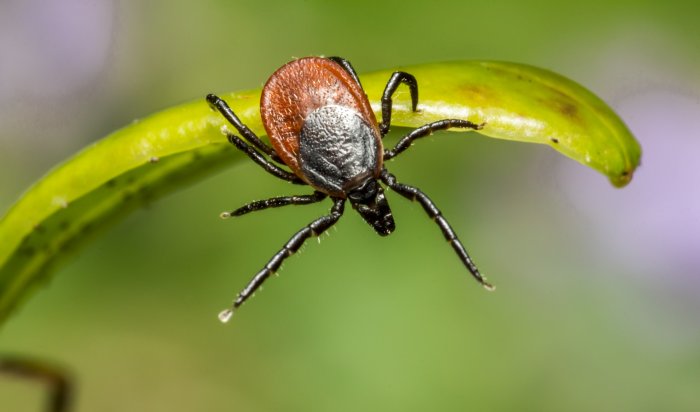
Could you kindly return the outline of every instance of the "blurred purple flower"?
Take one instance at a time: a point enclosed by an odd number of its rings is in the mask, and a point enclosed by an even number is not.
[[[71,0],[54,1],[46,0],[10,0],[0,3],[0,48],[2,59],[0,66],[0,102],[28,95],[34,97],[67,93],[91,80],[105,65],[112,39],[113,21],[113,7],[111,1]]]
[[[573,167],[560,163],[562,170],[561,177],[566,183],[564,187],[578,211],[596,221],[601,246],[633,273],[649,276],[664,282],[672,282],[682,285],[689,283],[700,287],[700,100],[690,96],[665,90],[657,90],[634,95],[616,103],[615,108],[641,143],[643,151],[642,163],[630,185],[621,190],[610,187],[605,180],[595,173],[580,167]]]

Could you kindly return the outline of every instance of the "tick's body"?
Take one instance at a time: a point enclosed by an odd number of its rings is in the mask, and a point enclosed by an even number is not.
[[[248,204],[232,212],[223,212],[222,217],[238,216],[256,210],[293,204],[310,204],[330,196],[334,203],[330,214],[317,219],[295,234],[290,240],[251,281],[234,302],[233,308],[222,312],[220,319],[227,321],[235,308],[241,305],[264,281],[273,272],[310,237],[317,236],[334,224],[343,213],[345,200],[349,200],[354,209],[382,236],[390,234],[395,228],[394,220],[379,180],[404,197],[420,202],[429,215],[438,225],[472,275],[487,288],[492,288],[485,281],[451,228],[438,209],[426,195],[416,188],[398,183],[393,175],[384,168],[384,160],[391,158],[408,148],[413,140],[439,130],[455,127],[479,129],[479,125],[461,119],[446,119],[420,127],[401,139],[392,151],[384,151],[381,138],[389,131],[392,104],[391,97],[401,82],[410,87],[413,110],[417,108],[418,96],[417,82],[411,74],[396,71],[389,80],[382,98],[382,122],[378,124],[357,76],[349,63],[341,58],[310,57],[292,61],[275,72],[264,86],[261,99],[261,117],[273,148],[266,145],[238,119],[223,100],[213,95],[206,96],[209,103],[223,114],[253,147],[239,137],[227,132],[228,139],[271,174],[294,183],[311,185],[315,190],[314,194],[273,198]],[[264,154],[288,167],[293,173],[288,172],[266,158]]]
[[[306,58],[291,62],[275,72],[265,85],[261,98],[261,117],[273,147],[280,158],[297,176],[316,189],[331,196],[346,198],[346,190],[357,181],[364,180],[370,176],[378,177],[382,167],[382,152],[381,135],[375,118],[364,92],[352,75],[332,60],[320,58]]]

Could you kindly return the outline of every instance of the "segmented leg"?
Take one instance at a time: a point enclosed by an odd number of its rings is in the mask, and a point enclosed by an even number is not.
[[[272,158],[275,162],[283,163],[279,158],[273,148],[264,143],[257,135],[244,124],[241,121],[224,100],[214,94],[210,94],[205,97],[211,107],[219,111],[223,117],[229,121],[243,137],[255,146],[259,150],[260,150]]]
[[[265,157],[239,137],[231,133],[227,132],[227,137],[230,142],[243,152],[256,163],[269,173],[276,177],[290,182],[296,184],[306,184],[304,181],[292,173],[281,168],[267,159]]]
[[[290,205],[303,205],[316,203],[326,198],[327,194],[317,191],[310,195],[300,195],[277,197],[251,202],[235,210],[228,212],[223,212],[221,215],[222,218],[228,218],[234,216],[240,216],[255,211],[271,208],[275,208]]]
[[[445,119],[421,126],[399,140],[399,141],[392,150],[385,151],[384,156],[384,160],[391,159],[411,146],[412,142],[416,139],[430,135],[436,131],[440,130],[444,130],[452,128],[470,128],[475,130],[479,130],[483,128],[484,124],[476,124],[467,120],[455,119]]]
[[[440,228],[445,238],[450,244],[455,251],[462,262],[476,280],[489,290],[493,290],[495,288],[488,283],[480,273],[477,267],[473,262],[466,250],[447,221],[442,215],[440,211],[428,196],[419,189],[405,184],[398,183],[393,175],[384,169],[381,175],[382,181],[396,192],[412,201],[418,201],[422,206],[428,215]]]
[[[341,57],[335,56],[331,56],[326,58],[339,64],[340,65],[350,74],[360,87],[362,87],[361,83],[357,74],[350,62],[345,59]]]
[[[335,197],[333,206],[329,215],[323,216],[315,220],[292,236],[282,249],[274,255],[262,269],[257,273],[243,290],[238,295],[233,303],[232,307],[223,311],[219,315],[219,319],[223,322],[227,322],[233,314],[233,311],[245,302],[263,283],[270,275],[278,270],[286,258],[297,252],[304,242],[311,237],[315,237],[320,235],[338,221],[343,214],[345,199]]]
[[[414,76],[408,73],[399,71],[393,73],[386,86],[381,100],[382,114],[382,120],[379,126],[382,137],[386,135],[390,129],[392,106],[392,96],[400,84],[403,83],[409,87],[411,96],[412,106],[412,110],[415,112],[417,108],[418,100],[418,87],[417,82]]]

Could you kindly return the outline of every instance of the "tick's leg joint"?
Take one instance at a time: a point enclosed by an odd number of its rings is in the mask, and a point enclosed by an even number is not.
[[[360,87],[362,87],[361,83],[357,74],[353,67],[349,61],[341,57],[335,56],[327,57],[327,59],[334,61],[340,65],[350,74]]]
[[[405,184],[398,183],[395,177],[384,168],[380,177],[385,184],[399,194],[408,199],[420,203],[427,214],[438,226],[446,239],[450,244],[462,262],[474,278],[488,290],[494,290],[493,286],[487,282],[481,274],[447,220],[443,217],[440,211],[428,196],[419,189]]]
[[[251,202],[235,210],[223,212],[220,216],[225,219],[234,216],[240,216],[252,212],[269,208],[275,208],[290,205],[305,205],[319,202],[328,196],[324,193],[317,191],[309,195],[299,195],[276,197],[268,199]]]
[[[259,150],[270,156],[276,156],[274,149],[266,144],[251,130],[243,123],[223,99],[213,94],[208,94],[206,99],[210,106],[217,111],[236,128],[239,133]]]
[[[418,87],[417,82],[414,76],[405,72],[397,71],[392,74],[384,90],[381,101],[382,115],[382,120],[379,125],[380,131],[382,137],[388,133],[391,124],[392,104],[392,97],[400,84],[406,84],[409,88],[411,97],[412,111],[416,112],[418,103]]]
[[[450,129],[453,128],[461,128],[479,130],[483,127],[484,123],[479,125],[467,120],[457,119],[444,119],[427,124],[415,129],[399,140],[393,149],[385,151],[384,156],[384,160],[388,160],[396,156],[410,147],[414,140],[423,137],[428,136],[437,131]]]
[[[301,184],[305,185],[306,183],[294,174],[281,168],[264,157],[264,156],[238,136],[229,133],[227,135],[228,141],[243,152],[256,163],[269,173],[278,178],[297,184]]]
[[[238,295],[233,303],[232,307],[223,311],[219,315],[219,319],[223,322],[228,322],[236,309],[255,293],[269,276],[280,268],[285,259],[297,252],[307,239],[318,236],[324,232],[338,221],[343,214],[345,199],[339,198],[334,198],[334,204],[329,214],[321,217],[312,222],[293,235],[290,239],[268,262],[253,278],[243,290]]]

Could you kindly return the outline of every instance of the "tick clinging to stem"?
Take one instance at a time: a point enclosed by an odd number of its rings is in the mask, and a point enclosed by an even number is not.
[[[218,317],[224,322],[228,321],[235,310],[249,298],[271,274],[278,270],[285,259],[295,253],[308,238],[318,236],[338,221],[343,213],[346,200],[379,235],[387,236],[396,229],[393,216],[380,182],[410,200],[419,202],[427,214],[438,225],[444,236],[473,277],[487,289],[494,289],[485,280],[451,227],[434,203],[420,189],[401,183],[385,168],[384,162],[407,150],[415,139],[429,135],[435,131],[453,128],[480,129],[484,126],[462,119],[444,119],[421,126],[400,139],[393,149],[384,151],[382,139],[390,129],[392,108],[392,95],[402,83],[409,87],[413,112],[418,106],[418,86],[414,75],[400,71],[393,73],[386,86],[381,99],[382,120],[377,122],[357,75],[348,61],[338,57],[308,57],[292,61],[279,69],[272,75],[263,88],[260,107],[262,121],[272,146],[266,145],[244,124],[221,98],[210,93],[206,100],[228,120],[243,138],[226,131],[229,141],[272,175],[295,184],[311,186],[315,191],[311,194],[277,197],[253,202],[233,211],[221,213],[224,219],[268,208],[316,203],[328,197],[334,202],[329,214],[318,218],[301,229],[267,263],[238,295],[231,308],[222,311]]]

